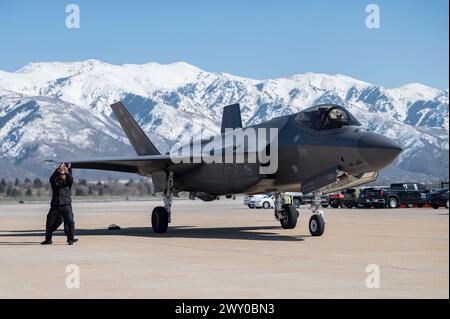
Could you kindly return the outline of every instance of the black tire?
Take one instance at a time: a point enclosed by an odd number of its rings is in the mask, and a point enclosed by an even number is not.
[[[408,208],[413,208],[414,206],[414,204],[412,203],[407,203],[406,206]]]
[[[339,206],[339,202],[336,200],[334,200],[330,202],[330,206],[333,208],[338,208]]]
[[[299,214],[298,213],[294,206],[295,205],[288,204],[283,206],[285,218],[281,219],[280,223],[283,229],[293,229],[296,227]]]
[[[248,206],[250,209],[254,209],[255,207],[256,206],[249,205]]]
[[[370,204],[364,204],[364,208],[369,209],[373,206]]]
[[[271,206],[269,202],[268,201],[264,201],[262,205],[262,206],[264,209],[268,209],[272,207]]]
[[[153,231],[156,233],[166,233],[168,229],[168,219],[169,215],[167,210],[163,207],[158,206],[153,209],[151,220],[152,224]]]
[[[423,208],[424,206],[424,204],[418,204],[417,207],[419,208]]]
[[[321,204],[321,207],[326,208],[330,207],[329,206],[329,204]]]
[[[346,206],[348,209],[351,209],[355,206],[351,203],[347,203]]]
[[[439,207],[440,206],[432,205],[433,210],[434,209],[438,209]]]
[[[314,236],[320,236],[324,233],[325,229],[325,221],[322,216],[317,214],[313,214],[310,219],[309,222],[309,230],[311,235]]]
[[[399,207],[399,203],[397,198],[393,197],[392,197],[388,199],[388,207],[391,208],[397,208]]]

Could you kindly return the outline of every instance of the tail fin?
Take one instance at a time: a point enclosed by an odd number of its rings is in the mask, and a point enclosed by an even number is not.
[[[231,128],[233,129],[238,128],[242,128],[242,123],[240,109],[240,105],[238,104],[232,104],[234,105],[229,105],[224,107],[223,112],[223,114],[221,126],[221,132],[223,133],[225,132],[225,128]]]
[[[160,153],[150,140],[130,114],[125,107],[120,101],[111,105],[111,107],[123,129],[131,143],[136,152],[138,156],[149,155],[160,155]]]

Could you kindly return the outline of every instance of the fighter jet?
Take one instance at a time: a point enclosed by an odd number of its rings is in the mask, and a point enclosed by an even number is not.
[[[270,192],[275,193],[275,210],[274,215],[284,229],[296,228],[299,213],[289,200],[282,196],[283,192],[294,192],[313,193],[316,199],[311,206],[312,215],[309,221],[309,230],[312,236],[321,236],[325,229],[325,218],[320,206],[320,195],[359,185],[373,181],[377,178],[378,171],[389,165],[399,154],[402,150],[397,143],[390,139],[364,129],[355,117],[344,107],[332,104],[315,105],[298,113],[274,118],[266,122],[243,128],[239,103],[224,107],[220,134],[209,138],[192,139],[187,143],[164,155],[160,153],[121,102],[110,105],[138,156],[128,157],[65,160],[61,162],[72,162],[72,169],[93,169],[133,173],[151,177],[156,191],[162,191],[164,205],[153,208],[151,220],[153,231],[157,233],[166,233],[171,219],[172,198],[180,192],[188,192],[191,199],[199,198],[205,201],[212,201],[221,196],[230,197],[235,194],[254,194]]]

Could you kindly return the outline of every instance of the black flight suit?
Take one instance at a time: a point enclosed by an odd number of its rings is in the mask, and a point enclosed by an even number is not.
[[[50,184],[52,188],[52,196],[50,209],[47,215],[46,226],[46,240],[52,240],[52,233],[57,230],[64,220],[64,230],[67,237],[67,241],[73,241],[74,237],[74,217],[71,204],[71,189],[73,182],[71,168],[66,175],[66,179],[63,181],[58,180],[58,170],[57,168],[50,178]]]

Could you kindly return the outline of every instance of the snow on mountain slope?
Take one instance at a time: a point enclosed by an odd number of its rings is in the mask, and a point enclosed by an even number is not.
[[[396,174],[403,178],[436,179],[448,179],[448,90],[439,90],[415,83],[392,89],[388,89],[345,76],[307,73],[279,79],[257,80],[221,73],[210,73],[183,62],[163,65],[157,63],[113,65],[95,60],[76,62],[31,63],[15,72],[0,72],[0,156],[11,165],[1,165],[0,175],[16,174],[45,175],[49,171],[37,160],[54,156],[65,158],[133,154],[128,142],[111,111],[109,104],[121,99],[160,149],[165,152],[174,144],[187,138],[194,117],[203,122],[210,133],[219,131],[223,105],[240,102],[244,124],[253,124],[281,115],[294,113],[312,105],[322,103],[334,103],[343,105],[350,109],[366,127],[374,131],[398,140],[405,150],[393,166],[384,175]],[[11,167],[18,167],[15,172]]]

